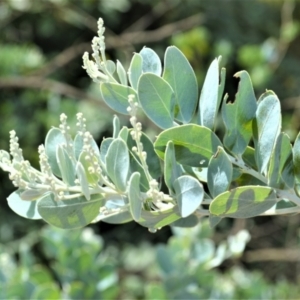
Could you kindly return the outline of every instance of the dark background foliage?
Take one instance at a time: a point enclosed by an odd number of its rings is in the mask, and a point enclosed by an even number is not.
[[[91,51],[90,42],[97,30],[97,18],[102,17],[105,23],[108,56],[113,60],[120,59],[127,67],[133,52],[138,52],[144,45],[153,48],[162,58],[165,48],[172,43],[184,52],[195,70],[200,86],[210,63],[217,56],[222,55],[222,63],[227,69],[225,92],[229,94],[229,100],[233,101],[239,81],[232,76],[239,70],[246,69],[251,75],[257,98],[266,89],[275,90],[282,104],[284,130],[293,140],[300,128],[299,120],[300,70],[300,3],[288,0],[284,1],[251,0],[247,1],[159,0],[74,0],[1,0],[0,5],[0,149],[8,149],[8,131],[16,129],[25,157],[38,167],[37,146],[44,142],[44,137],[51,126],[57,126],[60,112],[67,113],[71,124],[75,124],[74,115],[81,110],[88,120],[88,125],[98,142],[111,134],[112,112],[101,100],[97,84],[93,83],[82,68],[82,55],[84,51]],[[272,280],[284,277],[297,283],[299,270],[299,216],[294,216],[257,218],[248,220],[223,220],[217,228],[213,238],[218,243],[229,234],[245,228],[250,231],[252,238],[241,260],[226,260],[220,268],[227,270],[237,263],[251,270],[258,269],[263,271],[265,276]],[[106,246],[116,245],[120,248],[129,243],[135,245],[145,241],[155,244],[159,242],[165,243],[172,232],[167,227],[154,235],[133,223],[116,226],[100,223],[91,226],[104,238]],[[26,220],[14,214],[7,206],[6,197],[14,190],[6,175],[2,173],[0,179],[0,243],[9,243],[42,226],[43,222]],[[145,120],[149,132],[154,135],[156,129]],[[128,121],[122,118],[123,125]],[[222,135],[222,123],[219,130]]]

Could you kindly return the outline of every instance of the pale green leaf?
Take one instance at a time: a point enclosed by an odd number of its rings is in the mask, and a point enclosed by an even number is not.
[[[217,150],[218,146],[222,146],[222,145],[218,137],[208,128],[197,125],[192,124],[188,124],[165,130],[158,136],[154,146],[156,152],[160,158],[164,159],[164,155],[167,144],[170,140],[173,142],[175,150],[176,161],[180,163],[180,164],[197,167],[206,167],[211,157]]]
[[[129,130],[128,128],[124,126],[120,131],[118,137],[122,139],[126,144],[128,139]]]
[[[131,175],[129,182],[128,198],[129,198],[130,209],[132,216],[135,221],[137,221],[140,219],[141,215],[143,200],[140,190],[140,174],[136,172]]]
[[[129,81],[131,85],[134,90],[137,90],[138,82],[139,79],[143,72],[143,59],[141,55],[137,53],[135,53],[132,58],[129,68],[128,73]]]
[[[212,202],[210,206],[210,213],[219,217],[246,218],[254,217],[264,212],[269,209],[276,204],[277,199],[275,193],[272,188],[268,187],[256,186],[242,186],[234,189],[230,191],[225,192],[216,197]]]
[[[140,52],[139,54],[141,55],[143,59],[142,68],[143,73],[150,72],[148,73],[152,73],[158,76],[160,76],[162,71],[162,68],[160,59],[156,52],[150,48],[146,47],[144,47]]]
[[[130,165],[129,154],[127,146],[122,139],[118,138],[113,141],[110,145],[107,152],[106,157],[106,169],[109,176],[112,181],[115,185],[118,190],[124,192],[126,188]]]
[[[59,167],[62,179],[64,183],[70,186],[74,186],[76,177],[75,170],[74,161],[70,157],[67,152],[62,145],[57,146],[56,156],[57,162]]]
[[[102,162],[105,163],[105,158],[109,148],[110,144],[112,143],[114,139],[112,138],[104,138],[100,146],[100,157]]]
[[[99,162],[97,157],[90,154],[84,151],[80,155],[78,160],[81,164],[84,170],[84,172],[81,176],[84,178],[83,181],[87,180],[87,182],[81,184],[82,187],[82,185],[87,186],[91,185],[92,186],[96,186],[98,183],[100,178],[100,174],[98,174],[94,164],[95,163]],[[90,193],[88,192],[86,191],[86,193]]]
[[[199,112],[198,110],[199,118],[199,124],[203,126],[207,127],[213,130],[215,126],[215,122],[217,114],[219,107],[219,100],[218,102],[219,96],[219,66],[218,59],[215,59],[211,64],[208,70],[202,89],[200,96],[199,103]]]
[[[280,133],[281,129],[281,114],[280,103],[276,95],[272,91],[268,91],[264,94],[263,94],[258,103],[256,114],[256,135],[254,140],[255,144],[255,152],[257,164],[261,173],[266,173],[268,164],[277,138]]]
[[[164,69],[163,78],[169,83],[172,88],[174,92],[175,98],[175,119],[181,122],[186,123],[190,122],[193,116],[196,107],[198,94],[198,86],[195,74],[190,64],[182,52],[175,46],[170,46],[172,47],[168,47],[165,53],[164,64]]]
[[[102,96],[102,97],[106,104],[115,111],[122,114],[128,115],[128,113],[127,109],[129,106],[128,99],[129,95],[134,95],[136,98],[136,92],[132,88],[127,86],[114,83],[104,82],[102,82],[100,88]]]
[[[20,197],[22,200],[29,201],[35,201],[42,197],[47,191],[48,190],[42,189],[31,189],[27,190],[24,190],[24,191],[20,193]]]
[[[54,226],[64,229],[72,229],[79,228],[83,227],[87,225],[98,215],[100,207],[103,201],[101,194],[92,195],[90,201],[88,201],[83,197],[76,198],[71,200],[57,201],[54,198],[53,194],[49,194],[44,197],[38,202],[38,211],[39,213],[45,221]]]
[[[121,84],[126,86],[128,85],[128,81],[126,72],[123,66],[120,62],[121,61],[117,60],[117,73]]]
[[[174,185],[175,193],[175,197],[177,201],[180,215],[184,218],[194,213],[196,209],[200,206],[203,200],[204,195],[204,191],[202,185],[199,181],[192,177],[188,175],[183,175],[175,180]]]
[[[37,209],[37,205],[38,201],[28,201],[22,200],[21,196],[24,191],[25,190],[19,189],[18,189],[10,195],[7,199],[8,202],[8,206],[17,214],[25,218],[32,219],[40,219],[42,218],[39,213]]]
[[[48,133],[45,140],[45,151],[48,157],[48,161],[51,167],[53,174],[59,177],[61,177],[62,176],[60,170],[57,160],[56,154],[56,150],[59,145],[66,145],[67,143],[65,136],[62,133],[60,129],[56,128],[52,128]]]
[[[114,114],[113,123],[113,138],[116,139],[118,137],[120,129],[120,122],[119,118],[115,115]]]
[[[116,69],[116,66],[114,62],[110,60],[106,60],[106,67],[108,71],[111,75],[113,75]]]
[[[232,164],[228,156],[222,147],[219,147],[217,153],[210,159],[208,167],[207,176],[207,182],[210,193],[213,198],[226,191],[227,191],[231,183],[233,173],[233,169]]]
[[[162,128],[168,128],[173,126],[174,116],[174,106],[175,102],[174,93],[170,85],[162,78],[154,74],[150,73],[144,73],[140,78],[138,85],[138,95],[139,101],[146,115],[158,126]]]
[[[245,71],[237,72],[235,76],[240,78],[238,89],[234,103],[226,103],[226,96],[222,107],[222,115],[226,130],[224,139],[224,143],[225,147],[233,153],[237,155],[242,155],[246,148],[251,138],[252,134],[252,122],[255,117],[256,108],[257,108],[256,100],[253,89],[251,81],[249,74]]]
[[[286,184],[290,188],[292,188],[294,179],[293,172],[293,168],[286,168],[292,161],[292,147],[288,135],[282,132],[277,138],[275,146],[273,150],[270,158],[270,162],[268,170],[268,185],[277,188],[284,189]]]
[[[88,180],[87,175],[83,166],[81,163],[81,162],[78,161],[76,167],[76,172],[78,180],[79,180],[82,192],[84,195],[86,199],[86,200],[90,200],[91,197],[89,188],[89,184]]]
[[[165,158],[164,167],[164,179],[166,184],[170,191],[175,192],[174,187],[174,181],[183,174],[183,171],[180,165],[177,164],[175,156],[175,152],[174,145],[172,141],[169,141],[166,148],[165,155],[164,160]]]

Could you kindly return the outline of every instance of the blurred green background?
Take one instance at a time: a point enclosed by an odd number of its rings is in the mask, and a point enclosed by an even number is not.
[[[212,0],[45,0],[1,0],[0,7],[0,149],[8,150],[9,130],[16,129],[25,158],[31,161],[33,166],[38,166],[37,147],[43,142],[48,130],[59,123],[59,115],[63,112],[69,116],[69,124],[75,124],[75,114],[80,111],[86,116],[88,127],[98,142],[111,135],[112,111],[102,102],[97,84],[93,83],[82,68],[82,55],[85,50],[91,52],[90,43],[97,30],[97,18],[103,17],[106,29],[107,56],[112,60],[119,59],[127,67],[132,55],[146,45],[152,48],[163,58],[165,47],[175,45],[183,51],[195,70],[200,87],[211,61],[220,54],[227,71],[225,91],[233,101],[239,81],[232,75],[245,68],[250,74],[257,97],[267,89],[275,90],[282,104],[283,128],[293,140],[300,129],[300,3],[296,1],[238,0],[234,1]],[[154,234],[133,223],[115,226],[99,222],[84,230],[67,232],[51,228],[42,222],[26,220],[14,214],[7,206],[6,198],[14,189],[6,174],[0,173],[0,299],[233,299],[280,299],[296,299],[300,292],[297,286],[300,282],[299,216],[264,217],[245,220],[223,220],[213,232],[204,221],[197,229],[176,231],[166,228]],[[245,245],[243,240],[227,241],[227,237],[245,229],[252,235],[244,252],[237,255],[231,248]],[[150,126],[146,129],[154,136],[156,128]],[[123,124],[127,124],[127,118],[121,117]],[[222,123],[218,130],[222,135]],[[150,124],[145,120],[145,127]]]

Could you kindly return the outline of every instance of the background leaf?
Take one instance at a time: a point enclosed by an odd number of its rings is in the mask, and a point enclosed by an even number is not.
[[[221,217],[244,218],[248,218],[256,216],[264,212],[269,209],[276,204],[277,199],[275,193],[272,188],[259,186],[243,186],[221,194],[214,199],[209,207],[211,214]]]
[[[146,115],[158,126],[162,128],[168,128],[173,126],[174,116],[174,106],[175,102],[174,93],[171,87],[165,80],[158,76],[154,74],[148,73],[144,73],[140,78],[138,85],[138,95],[139,101]]]
[[[186,123],[190,122],[193,116],[196,107],[198,94],[198,86],[195,74],[190,64],[182,52],[175,46],[170,46],[172,47],[168,47],[165,53],[164,64],[164,69],[163,78],[169,83],[172,88],[174,92],[175,98],[175,119],[181,122]]]

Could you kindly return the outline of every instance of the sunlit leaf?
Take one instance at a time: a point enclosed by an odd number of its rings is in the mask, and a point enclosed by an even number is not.
[[[76,167],[76,172],[78,180],[79,180],[82,192],[84,195],[86,199],[86,200],[90,200],[91,197],[89,188],[89,184],[88,180],[87,175],[83,166],[81,163],[81,162],[78,161]]]
[[[107,152],[106,157],[106,167],[108,175],[119,191],[125,191],[128,177],[130,164],[129,155],[128,151],[127,146],[123,140],[118,138],[113,141],[110,145]]]
[[[281,128],[281,114],[280,103],[276,95],[272,91],[268,91],[263,94],[259,100],[257,109],[256,114],[256,132],[254,141],[255,143],[255,151],[257,164],[261,173],[266,173],[267,167],[277,138],[280,132]]]
[[[56,154],[57,149],[58,145],[66,145],[67,143],[65,136],[62,133],[60,129],[56,128],[52,128],[48,133],[45,140],[45,151],[48,157],[48,160],[52,170],[53,174],[59,177],[62,177],[61,172],[57,161]]]
[[[140,219],[143,201],[140,190],[140,174],[136,172],[131,175],[129,182],[128,199],[129,197],[130,210],[134,220],[137,221]]]
[[[204,195],[204,191],[202,185],[199,181],[192,177],[187,175],[183,175],[175,180],[174,185],[175,193],[175,197],[177,201],[180,215],[184,218],[194,213],[197,208],[201,205]]]
[[[56,155],[57,161],[60,171],[63,182],[70,186],[73,186],[76,178],[74,162],[68,154],[67,152],[61,144],[57,148]]]
[[[248,218],[256,216],[264,212],[269,209],[276,204],[277,199],[275,193],[272,188],[268,187],[256,186],[243,186],[223,193],[218,196],[214,199],[210,205],[210,210],[211,214],[221,217],[244,218]]]
[[[9,207],[17,214],[25,218],[32,219],[40,219],[42,218],[39,213],[37,209],[37,205],[38,201],[28,201],[22,200],[21,196],[24,191],[25,190],[18,189],[18,190],[14,192],[7,198],[8,204]]]
[[[213,130],[215,126],[215,121],[217,114],[219,106],[219,77],[219,66],[218,59],[215,59],[211,64],[207,72],[205,80],[202,89],[199,101],[199,121],[200,125],[207,127]]]
[[[92,195],[90,201],[86,201],[85,197],[80,197],[72,200],[56,201],[52,194],[48,194],[41,199],[38,203],[38,211],[41,216],[45,221],[54,226],[65,229],[73,229],[83,227],[87,225],[98,215],[100,207],[103,201],[101,194]]]
[[[180,164],[197,167],[206,167],[211,157],[217,150],[218,146],[222,146],[222,145],[218,137],[208,128],[197,125],[192,124],[188,124],[165,130],[158,136],[154,146],[156,152],[160,158],[164,159],[164,155],[167,144],[170,141],[172,141],[174,145],[176,159]]]
[[[174,116],[174,110],[175,100],[174,93],[170,85],[162,78],[154,74],[150,73],[144,73],[140,78],[138,85],[138,95],[139,101],[146,115],[158,126],[162,128],[168,128],[173,126]]]
[[[240,78],[238,90],[234,103],[226,103],[225,98],[222,108],[222,115],[223,119],[226,129],[224,140],[224,144],[226,148],[235,154],[240,155],[244,152],[249,142],[252,135],[252,121],[255,117],[256,107],[257,107],[256,100],[253,89],[251,81],[249,74],[245,71],[237,72],[235,76]]]
[[[191,119],[194,113],[196,107],[198,94],[198,85],[196,79],[195,74],[190,64],[182,52],[175,46],[170,46],[172,47],[168,47],[165,53],[164,64],[164,69],[163,78],[169,83],[172,88],[174,92],[176,104],[175,105],[175,119],[179,121],[184,123],[188,123]]]
[[[129,81],[131,85],[134,90],[137,90],[138,82],[139,79],[143,72],[143,59],[141,55],[137,53],[135,53],[132,58],[128,71]]]
[[[142,67],[143,73],[149,72],[159,76],[161,75],[162,69],[161,62],[159,56],[157,55],[155,51],[150,48],[146,47],[144,47],[140,52],[139,54],[142,56],[143,60]]]
[[[175,192],[174,187],[174,181],[183,174],[183,171],[180,165],[177,164],[175,156],[175,152],[174,145],[172,141],[169,141],[166,148],[165,155],[164,160],[165,158],[164,167],[164,179],[166,184],[170,191]]]
[[[115,111],[122,114],[128,115],[128,114],[127,108],[129,107],[128,98],[129,95],[133,95],[136,96],[135,90],[130,87],[124,85],[116,84],[117,83],[102,82],[100,88],[102,96],[102,97],[106,104]]]

